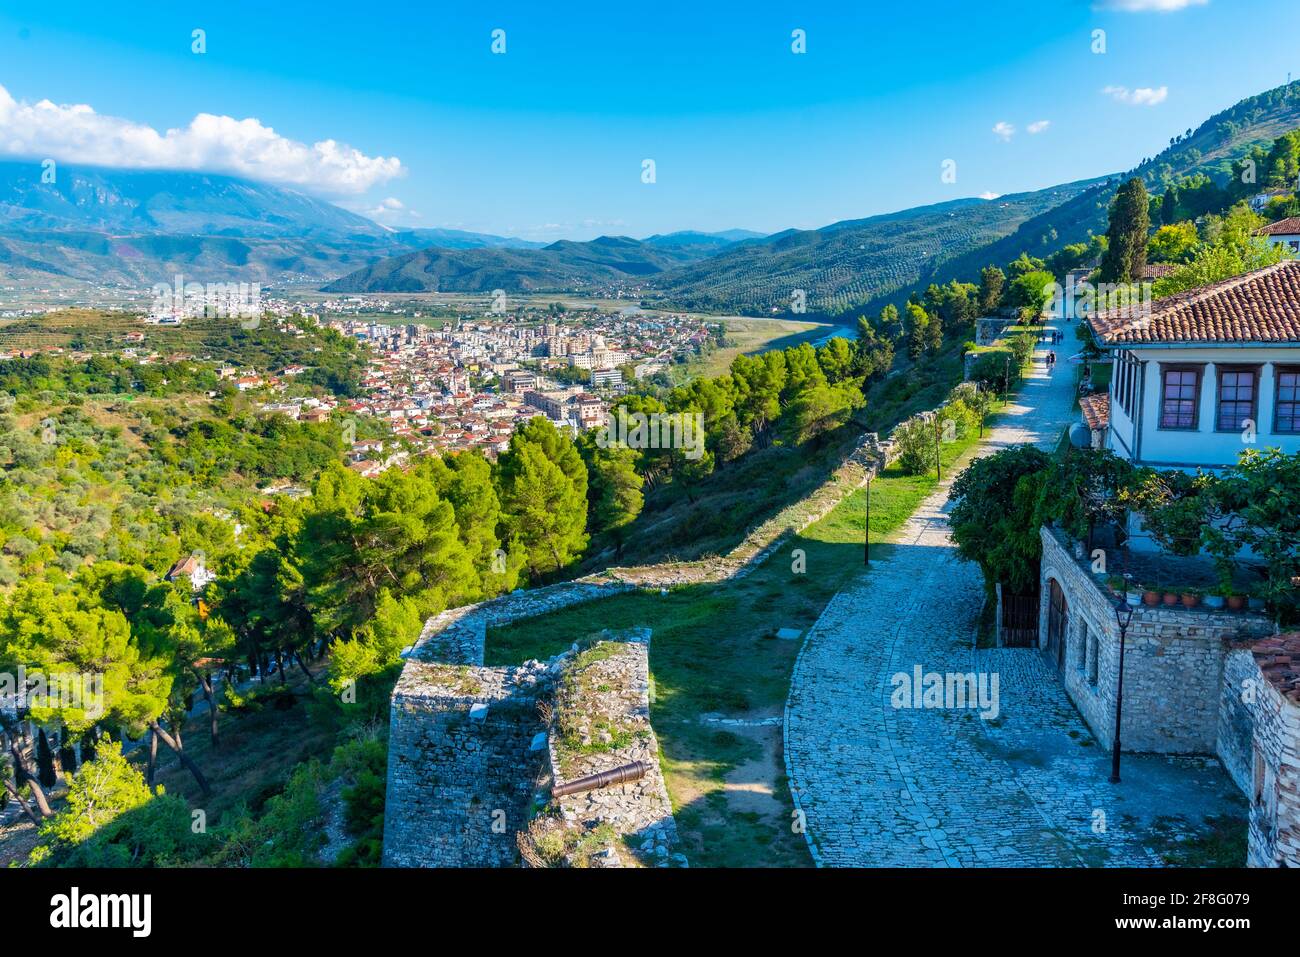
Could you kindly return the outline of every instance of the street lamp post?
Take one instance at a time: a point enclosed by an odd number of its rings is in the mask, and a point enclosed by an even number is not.
[[[875,471],[874,463],[867,471],[866,482],[866,502],[864,526],[864,566],[870,566],[870,528],[871,506],[871,484]]]
[[[1120,764],[1122,705],[1126,634],[1134,614],[1133,609],[1128,603],[1128,575],[1125,575],[1124,593],[1119,599],[1114,610],[1120,638],[1118,677],[1116,691],[1116,705],[1115,726],[1112,751],[1112,768],[1109,780],[1112,784],[1120,784]]]
[[[1010,355],[1005,356],[1004,383],[1004,396],[1003,401],[1005,405],[1009,399],[1009,373]]]
[[[942,482],[941,466],[940,443],[940,417],[937,411],[934,415],[934,426],[936,459],[936,478],[937,482]]]

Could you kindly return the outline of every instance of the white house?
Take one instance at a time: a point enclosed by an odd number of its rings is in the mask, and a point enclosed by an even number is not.
[[[188,579],[194,592],[199,593],[211,582],[216,579],[216,575],[207,569],[205,563],[203,555],[199,552],[195,552],[175,562],[164,577],[169,582],[182,578]]]
[[[1271,224],[1260,229],[1256,234],[1267,239],[1270,245],[1284,245],[1293,253],[1300,253],[1300,217],[1291,217]]]
[[[1300,261],[1289,261],[1154,302],[1149,308],[1102,312],[1090,318],[1099,346],[1115,358],[1105,422],[1093,421],[1088,425],[1105,430],[1104,446],[1136,465],[1178,469],[1221,468],[1234,464],[1247,447],[1277,447],[1288,453],[1300,452]]]

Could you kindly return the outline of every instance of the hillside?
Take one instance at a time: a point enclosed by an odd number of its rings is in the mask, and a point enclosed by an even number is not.
[[[789,308],[792,290],[804,289],[809,310],[835,313],[859,302],[888,294],[921,278],[937,263],[984,246],[1013,232],[1021,224],[1075,197],[1094,186],[1096,181],[1067,184],[1036,192],[1004,196],[994,200],[964,199],[856,220],[839,222],[816,230],[787,231],[762,241],[745,243],[704,261],[662,276],[654,282],[651,296],[682,307],[698,309],[733,309],[750,312]]]
[[[641,242],[627,237],[603,236],[587,242],[561,240],[540,249],[479,249],[457,250],[436,247],[386,260],[347,275],[323,287],[328,292],[481,292],[501,288],[511,291],[598,291],[610,287],[636,283],[668,269],[708,257],[718,251],[719,244],[701,235],[700,241],[664,242],[665,236]]]

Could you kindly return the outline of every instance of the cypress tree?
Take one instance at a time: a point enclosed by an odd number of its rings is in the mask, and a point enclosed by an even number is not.
[[[1139,281],[1145,268],[1149,226],[1149,200],[1143,180],[1134,177],[1120,187],[1110,208],[1107,236],[1110,243],[1101,263],[1100,281],[1111,283]]]
[[[37,742],[37,755],[38,779],[44,788],[49,789],[53,787],[57,780],[54,766],[53,755],[45,730],[39,728]]]

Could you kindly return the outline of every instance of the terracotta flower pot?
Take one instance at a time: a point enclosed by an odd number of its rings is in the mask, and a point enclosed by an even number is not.
[[[1184,593],[1179,597],[1183,606],[1190,609],[1197,607],[1200,603],[1200,596],[1193,593]]]
[[[1165,592],[1162,596],[1162,601],[1163,605],[1171,607],[1178,604],[1180,598],[1179,593],[1171,592]]]
[[[1240,610],[1245,607],[1247,599],[1245,595],[1232,595],[1227,597],[1227,607],[1232,610]]]
[[[1161,593],[1153,590],[1145,590],[1142,596],[1143,603],[1148,606],[1155,606],[1160,604],[1161,600]]]

